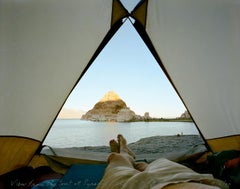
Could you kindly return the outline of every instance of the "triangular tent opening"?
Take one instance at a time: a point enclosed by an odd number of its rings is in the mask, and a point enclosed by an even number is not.
[[[1,1],[0,6],[1,11],[0,24],[1,28],[0,43],[1,62],[0,77],[1,94],[0,99],[0,131],[1,135],[0,140],[1,147],[0,151],[2,164],[0,174],[21,166],[28,165],[39,147],[67,97],[75,85],[105,45],[122,24],[122,18],[131,16],[138,21],[134,25],[178,92],[210,148],[215,152],[232,149],[240,150],[240,103],[239,98],[240,94],[239,75],[240,66],[239,62],[240,58],[240,31],[239,27],[240,7],[239,0],[215,0],[211,1],[205,0],[192,2],[184,1],[151,1],[143,0],[133,12],[128,12],[118,0],[87,1],[30,1],[25,2]]]
[[[147,111],[151,118],[155,118],[155,121],[163,121],[169,119],[175,119],[180,117],[184,113],[186,109],[156,61],[129,20],[126,20],[89,68],[74,89],[63,107],[69,110],[73,109],[89,111],[100,99],[104,94],[111,90],[115,91],[135,114],[143,117]],[[136,123],[140,118],[134,123],[116,123],[110,124],[111,119],[101,123],[97,122],[93,123],[80,120],[81,116],[80,114],[75,117],[77,120],[56,120],[44,143],[45,144],[55,148],[93,146],[108,146],[108,141],[117,136],[120,132],[125,135],[130,143],[135,142],[142,138],[160,135],[176,135],[199,134],[193,123],[183,123],[176,127],[177,123],[159,123],[158,128],[156,122],[153,123],[154,119],[148,120],[147,124],[143,122]],[[100,121],[106,118],[94,118],[94,120]],[[162,148],[157,145],[156,148]],[[168,130],[164,129],[169,126]],[[63,116],[59,118],[67,118]],[[63,131],[58,130],[61,128]],[[100,133],[98,136],[96,133]]]

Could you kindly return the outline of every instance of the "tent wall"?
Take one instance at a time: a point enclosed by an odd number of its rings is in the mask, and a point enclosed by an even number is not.
[[[108,0],[101,0],[97,1],[93,0],[83,1],[73,0],[67,1],[63,0],[23,1],[7,1],[1,1],[0,8],[1,14],[0,21],[1,25],[0,46],[1,52],[0,77],[0,84],[1,88],[0,105],[0,131],[1,135],[11,135],[29,137],[41,141],[52,123],[63,103],[69,94],[84,69],[111,26],[111,18],[112,2]]]
[[[0,174],[18,165],[23,165],[28,162],[41,143],[65,101],[88,65],[93,58],[105,39],[108,32],[112,31],[111,27],[123,17],[127,14],[126,11],[118,0],[88,0],[84,1],[74,0],[43,0],[39,1],[31,0],[22,1],[2,0],[0,3],[0,85],[1,89],[0,94],[0,136],[0,147],[1,165]],[[21,156],[20,160],[11,158]],[[7,161],[12,160],[10,164]]]
[[[32,157],[34,154],[40,143],[40,142],[33,140],[25,138],[17,137],[0,137],[0,142],[1,146],[0,151],[0,160],[1,164],[0,171],[0,175],[9,171],[20,167],[25,166],[31,161]]]
[[[225,150],[232,150],[230,149],[240,150],[240,137],[239,135],[237,136],[232,136],[224,137],[220,138],[212,139],[207,140],[208,144],[212,150],[213,149],[215,152],[219,152]]]
[[[215,0],[211,1],[207,0],[190,0],[174,0],[162,1],[152,0],[148,2],[146,22],[146,31],[150,38],[163,64],[175,86],[203,135],[208,140],[222,138],[224,140],[229,136],[240,135],[240,102],[239,98],[240,94],[240,66],[239,62],[240,58],[240,25],[239,21],[240,15],[240,0]],[[239,137],[232,137],[232,141],[233,146],[228,146],[228,148],[236,148],[240,149],[240,144]],[[214,151],[216,146],[210,142]],[[221,148],[216,149],[221,151]]]

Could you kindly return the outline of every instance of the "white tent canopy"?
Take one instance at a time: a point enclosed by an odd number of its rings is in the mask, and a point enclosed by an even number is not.
[[[214,151],[226,149],[240,149],[240,87],[239,83],[240,79],[240,0],[167,0],[145,0],[138,5],[130,15],[118,0],[67,0],[45,0],[39,1],[27,0],[21,1],[1,0],[0,5],[0,85],[1,89],[0,96],[0,125],[1,162],[7,162],[0,172],[5,172],[20,164],[27,164],[41,144],[61,108],[72,90],[97,55],[121,24],[121,18],[129,16],[136,20],[135,27],[143,38],[176,89],[192,116],[203,136]]]
[[[67,1],[63,0],[53,1],[7,1],[1,1],[1,39],[1,57],[0,72],[1,98],[0,131],[1,135],[21,136],[35,139],[41,141],[44,137],[59,110],[78,79],[111,26],[112,2],[108,0],[94,1],[96,0],[81,1]]]
[[[240,91],[240,23],[237,18],[240,18],[240,1],[231,1],[222,0],[212,1],[206,0],[196,1],[181,0],[183,1],[171,0],[163,2],[161,1],[149,1],[148,8],[148,12],[146,29],[166,69],[178,91],[188,108],[196,123],[201,129],[202,133],[206,139],[216,138],[220,136],[226,136],[240,134],[240,101],[239,97]]]

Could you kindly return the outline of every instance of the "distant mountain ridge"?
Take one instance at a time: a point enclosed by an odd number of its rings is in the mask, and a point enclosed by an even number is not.
[[[85,111],[72,109],[63,108],[60,112],[57,118],[58,119],[81,119],[82,115],[86,113]]]

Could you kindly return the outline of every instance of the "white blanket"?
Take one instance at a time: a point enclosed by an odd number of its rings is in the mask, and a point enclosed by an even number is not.
[[[212,175],[208,174],[201,174],[197,173],[190,169],[184,166],[168,160],[163,158],[161,158],[149,164],[146,170],[142,172],[137,171],[134,168],[124,167],[125,166],[108,169],[108,167],[102,180],[99,184],[97,189],[156,189],[160,189],[169,184],[174,183],[178,183],[192,181],[208,183],[212,185],[218,186],[223,189],[227,188],[224,183],[216,179],[214,179]]]

